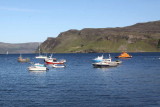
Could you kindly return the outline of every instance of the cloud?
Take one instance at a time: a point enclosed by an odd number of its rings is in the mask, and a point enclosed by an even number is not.
[[[38,10],[30,9],[19,8],[15,8],[7,7],[0,6],[0,10],[10,11],[23,12],[40,12]]]

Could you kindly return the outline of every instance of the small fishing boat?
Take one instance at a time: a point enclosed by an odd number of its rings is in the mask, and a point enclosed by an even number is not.
[[[97,63],[93,63],[92,65],[96,68],[111,67],[114,67],[118,65],[117,63],[109,62],[99,62]]]
[[[122,52],[120,55],[115,57],[116,58],[131,58],[133,57],[126,52]]]
[[[117,66],[123,62],[121,61],[112,61],[112,58],[110,56],[110,54],[108,59],[104,59],[100,62],[92,63],[92,65],[96,68],[110,67],[114,67]]]
[[[67,61],[65,60],[55,61],[53,60],[49,60],[45,61],[46,63],[47,64],[63,64]]]
[[[31,71],[45,71],[49,69],[43,64],[37,63],[33,64],[32,66],[28,67],[28,70]]]
[[[55,68],[62,68],[67,67],[63,64],[53,64],[52,67]]]
[[[21,53],[17,60],[19,62],[29,62],[31,60],[28,58],[23,58],[21,55]]]
[[[103,55],[101,56],[99,56],[93,59],[93,62],[101,62],[103,59],[104,58]]]
[[[44,60],[46,64],[63,64],[67,61],[63,59],[58,61],[57,60],[56,58],[52,58],[52,54],[49,58],[47,58]]]

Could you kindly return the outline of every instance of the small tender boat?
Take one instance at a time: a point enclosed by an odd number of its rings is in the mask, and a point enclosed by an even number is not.
[[[17,60],[19,62],[29,62],[31,60],[28,58],[22,58],[22,56],[20,55]]]
[[[93,59],[93,62],[101,62],[103,59],[103,55],[101,56],[99,56]]]
[[[32,66],[28,67],[28,70],[31,71],[45,71],[49,69],[43,64],[37,63],[33,64]]]
[[[110,54],[108,59],[104,59],[100,62],[92,63],[93,66],[97,68],[109,67],[113,67],[117,66],[123,62],[121,61],[112,61],[112,58],[110,56]]]
[[[126,52],[122,52],[120,55],[115,57],[116,58],[131,58],[133,57]]]
[[[52,67],[55,68],[62,68],[67,67],[63,64],[53,64]]]

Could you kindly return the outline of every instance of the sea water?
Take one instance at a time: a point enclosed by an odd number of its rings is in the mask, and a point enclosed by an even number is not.
[[[103,54],[103,56],[107,58],[109,54],[107,53],[100,53],[80,54],[53,54],[53,57],[60,59],[65,59],[67,60],[65,68],[53,68],[47,64],[49,70],[45,72],[38,72],[28,71],[27,67],[31,65],[30,63],[21,63],[17,62],[18,54],[0,55],[0,107],[109,107],[133,107],[137,106],[141,107],[152,106],[156,107],[160,106],[160,53],[129,53],[134,57],[130,59],[118,59],[122,61],[122,64],[116,67],[108,68],[94,68],[92,65],[92,59]],[[44,63],[44,61],[40,59],[35,59],[36,54],[24,54],[23,57],[27,57],[31,59],[31,62],[40,63]],[[121,53],[110,53],[112,60],[118,60],[113,58]]]

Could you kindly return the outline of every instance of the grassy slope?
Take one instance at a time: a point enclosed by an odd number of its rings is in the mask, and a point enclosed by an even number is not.
[[[64,43],[60,45],[56,48],[53,50],[56,52],[64,53],[73,52],[78,52],[86,50],[94,50],[96,52],[119,52],[123,51],[136,52],[155,52],[160,51],[160,49],[158,49],[152,45],[148,43],[145,41],[138,41],[135,43],[129,44],[124,40],[119,40],[118,42],[108,41],[110,40],[94,41],[90,41],[84,44],[84,45],[82,48],[81,45],[82,44],[81,40],[77,39],[79,40],[75,40],[72,42]]]
[[[44,50],[46,50],[52,52],[60,53],[81,52],[91,52],[89,51],[98,52],[119,52],[123,51],[138,52],[160,52],[160,49],[156,47],[158,47],[158,41],[160,38],[160,21],[156,21],[158,22],[153,22],[138,24],[136,24],[132,26],[121,28],[110,28],[90,29],[83,29],[79,31],[77,30],[71,30],[61,33],[55,40],[59,42],[50,42],[50,44],[57,44],[53,46],[49,45],[47,46],[46,44]]]

